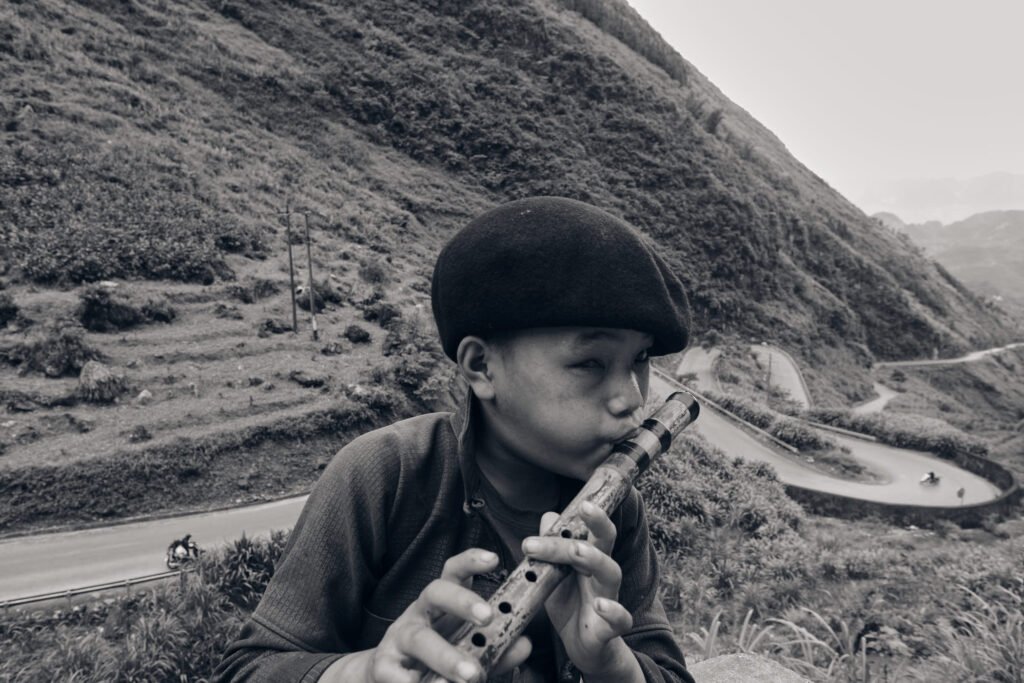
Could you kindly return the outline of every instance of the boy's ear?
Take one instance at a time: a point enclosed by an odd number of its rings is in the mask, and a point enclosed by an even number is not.
[[[495,348],[487,343],[484,339],[474,336],[467,336],[462,339],[457,349],[456,356],[456,363],[460,373],[470,386],[476,397],[480,400],[488,400],[493,399],[495,392],[493,384],[492,365],[494,360]]]

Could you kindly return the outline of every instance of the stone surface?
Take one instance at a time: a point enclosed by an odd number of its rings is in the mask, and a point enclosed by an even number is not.
[[[810,683],[807,679],[771,660],[758,655],[742,654],[733,654],[716,657],[687,666],[697,683]]]

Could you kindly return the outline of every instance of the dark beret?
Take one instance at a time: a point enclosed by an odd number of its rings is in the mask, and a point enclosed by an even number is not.
[[[508,202],[482,214],[456,233],[439,254],[432,278],[432,308],[445,354],[454,361],[459,343],[467,335],[486,336],[493,333],[539,327],[581,326],[633,329],[654,335],[653,356],[682,350],[688,341],[689,305],[682,284],[648,242],[628,223],[598,208],[579,201],[556,197],[535,197]]]

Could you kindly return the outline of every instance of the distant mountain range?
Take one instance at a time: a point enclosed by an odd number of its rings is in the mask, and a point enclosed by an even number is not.
[[[981,212],[963,220],[944,225],[937,221],[915,224],[906,224],[894,213],[879,213],[873,216],[888,227],[906,235],[956,277],[978,293],[988,296],[996,295],[1024,303],[1024,210]]]
[[[885,212],[895,214],[910,223],[923,223],[929,221],[938,221],[948,224],[963,220],[974,215],[995,210],[1024,209],[1024,175],[1001,172],[965,179],[943,178],[924,178],[882,182],[870,187],[858,197],[853,198],[857,204],[869,213]]]

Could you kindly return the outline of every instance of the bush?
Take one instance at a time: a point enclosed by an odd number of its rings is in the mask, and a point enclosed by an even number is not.
[[[968,454],[980,457],[988,456],[989,448],[985,441],[964,433],[941,420],[913,415],[879,413],[858,415],[846,410],[825,410],[817,409],[806,412],[807,419],[874,436],[885,444],[901,448],[929,451],[942,457],[952,459],[961,454]]]
[[[79,303],[75,311],[76,317],[86,329],[95,332],[113,332],[129,329],[143,323],[151,321],[170,323],[176,318],[176,310],[165,300],[159,301],[149,300],[139,309],[124,297],[103,286],[92,286],[84,290],[79,297]]]
[[[16,318],[19,310],[10,294],[5,292],[0,292],[0,329],[10,321]]]
[[[371,341],[371,335],[366,329],[358,325],[353,324],[347,327],[344,333],[345,338],[351,342],[356,344],[367,343]]]
[[[361,262],[358,273],[362,280],[370,284],[379,285],[385,284],[390,280],[387,271],[380,261],[366,259]]]
[[[20,366],[20,373],[40,372],[51,378],[67,376],[77,376],[88,361],[102,358],[99,351],[89,346],[85,341],[81,328],[57,322],[47,329],[43,338],[16,345],[6,352],[8,362]]]
[[[364,319],[370,322],[375,322],[385,329],[389,329],[393,323],[402,316],[398,308],[391,304],[383,301],[377,301],[366,306],[362,309]]]
[[[251,304],[271,296],[280,292],[281,288],[275,281],[263,278],[253,278],[248,280],[243,284],[234,284],[229,286],[227,290],[228,294],[243,303],[247,304]]]

